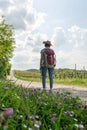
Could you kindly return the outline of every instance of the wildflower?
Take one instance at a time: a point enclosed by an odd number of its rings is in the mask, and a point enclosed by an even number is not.
[[[55,113],[52,115],[55,117],[58,115]]]
[[[4,118],[5,117],[9,117],[13,115],[13,108],[7,108],[3,113]]]
[[[84,127],[81,123],[80,125],[76,124],[75,125],[76,128],[77,126],[78,130],[84,130]]]
[[[57,118],[56,112],[55,115],[54,113],[51,119],[52,122],[55,122]]]
[[[72,116],[73,113],[69,111],[67,111],[66,113],[65,111],[66,116]]]
[[[31,115],[30,118],[32,120],[36,119],[35,118],[34,115]]]
[[[39,128],[41,125],[41,121],[37,121],[36,119],[34,127],[35,126],[37,128]]]
[[[23,115],[20,115],[20,118],[23,118]]]
[[[74,120],[75,121],[77,122],[78,121],[75,117]]]
[[[23,115],[18,115],[17,118],[19,120],[23,118]]]
[[[77,124],[75,124],[75,126],[77,129],[79,125]]]
[[[28,130],[33,130],[33,129],[29,127]]]
[[[37,118],[35,119],[39,119],[39,116],[38,115],[34,116]]]
[[[84,130],[84,126],[81,124],[78,126],[79,130]]]
[[[57,118],[54,116],[51,118],[52,123],[53,122],[55,122]]]
[[[5,106],[2,102],[2,107],[6,107]]]
[[[6,124],[4,127],[3,125],[3,130],[7,130],[8,126]]]
[[[25,128],[27,128],[27,125],[23,124],[22,126]]]

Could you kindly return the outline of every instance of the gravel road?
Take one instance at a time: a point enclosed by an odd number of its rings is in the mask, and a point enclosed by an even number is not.
[[[81,98],[82,100],[87,101],[87,85],[86,87],[78,86],[68,85],[64,85],[54,84],[53,91],[54,92],[60,91],[61,92],[69,92],[73,95],[71,96],[77,96]],[[16,79],[13,75],[12,73],[11,75],[7,77],[7,79],[13,81],[14,82],[18,85],[23,85],[21,86],[31,88],[31,87],[34,88],[41,88],[42,90],[42,83],[41,82],[37,82],[27,81]],[[49,85],[48,83],[46,89],[49,90]]]

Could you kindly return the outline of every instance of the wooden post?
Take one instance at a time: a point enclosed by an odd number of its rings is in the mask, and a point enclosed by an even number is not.
[[[75,65],[75,79],[76,77],[76,63]]]
[[[83,66],[83,67],[84,79],[85,77],[85,66]]]

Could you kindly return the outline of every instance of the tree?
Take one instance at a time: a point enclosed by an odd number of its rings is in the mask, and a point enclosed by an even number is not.
[[[0,78],[2,78],[6,77],[9,72],[11,67],[10,60],[12,58],[14,49],[15,47],[14,33],[13,30],[14,30],[12,25],[7,24],[2,16],[2,20],[0,22]]]

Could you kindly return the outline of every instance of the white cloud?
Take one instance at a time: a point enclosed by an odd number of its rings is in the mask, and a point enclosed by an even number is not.
[[[87,52],[85,48],[87,47],[86,44],[87,37],[87,33],[84,29],[79,27],[79,30],[76,29],[76,32],[73,28],[75,27],[73,25],[72,27],[66,30],[65,30],[62,28],[56,28],[59,30],[55,32],[54,33],[51,39],[54,41],[56,41],[52,47],[55,49],[57,61],[57,67],[60,68],[72,68],[74,69],[76,63],[78,68],[82,69],[83,66],[86,66],[87,62],[87,57],[86,59]],[[20,34],[18,38],[17,36],[17,39],[22,39],[17,41],[17,47],[15,53],[16,54],[15,59],[13,63],[15,67],[14,68],[24,69],[29,68],[39,68],[40,52],[40,50],[44,47],[42,43],[43,41],[48,39],[48,36],[46,34],[36,33],[31,33],[25,32],[27,33]],[[82,37],[83,35],[83,46],[79,39],[81,35]],[[75,45],[77,42],[79,46],[75,47]],[[63,41],[61,45],[60,41]],[[20,62],[19,62],[18,58],[19,59],[20,57]],[[24,39],[23,37],[24,35]],[[18,65],[17,63],[18,61]]]
[[[62,28],[57,28],[53,35],[52,40],[55,42],[54,47],[56,52],[57,62],[57,67],[66,67],[69,68],[67,67],[71,68],[74,67],[74,64],[78,64],[78,68],[81,68],[84,64],[87,68],[87,57],[86,59],[87,51],[87,29],[84,29],[77,26],[73,26],[69,28],[70,29],[65,30]]]
[[[82,28],[79,26],[75,25],[73,26],[71,25],[67,27],[64,27],[59,24],[61,23],[60,19],[54,17],[54,19],[50,19],[50,23],[48,19],[48,21],[46,21],[46,18],[49,18],[48,14],[46,14],[47,12],[43,12],[42,10],[37,11],[33,6],[33,0],[25,0],[27,1],[21,0],[0,0],[0,15],[4,15],[6,20],[8,23],[13,25],[15,29],[15,33],[16,47],[14,52],[14,56],[11,61],[13,69],[24,69],[35,68],[39,68],[40,50],[44,47],[42,43],[44,39],[45,40],[51,40],[53,44],[53,49],[55,49],[57,60],[57,67],[68,67],[73,68],[74,64],[78,64],[79,69],[80,68],[84,65],[87,67],[87,57],[86,59],[87,51],[87,30],[86,28]],[[56,25],[51,26],[56,20],[60,22],[57,22]],[[53,28],[51,27],[55,27],[54,30],[53,34],[49,31],[52,31]],[[44,11],[45,11],[45,7],[44,6]],[[64,23],[62,22],[63,25],[65,22],[64,20]],[[52,36],[49,35],[52,34]]]
[[[0,9],[4,10],[5,11],[9,6],[11,4],[9,0],[0,0]]]
[[[42,43],[44,39],[48,39],[47,38],[46,34],[36,33],[38,34],[34,33],[36,34],[33,33],[28,32],[24,33],[23,33],[19,35],[19,38],[17,34],[16,40],[17,38],[16,46],[13,59],[12,60],[13,68],[21,69],[32,68],[39,68],[40,51],[43,47],[43,43]],[[23,35],[25,38],[26,39],[23,39]],[[18,35],[20,32],[19,30]],[[20,39],[22,40],[17,40]]]
[[[87,50],[87,44],[86,46],[87,38],[87,29],[84,29],[77,26],[73,26],[67,30],[70,32],[71,38],[71,42],[73,45],[74,49],[77,48],[75,49],[80,49],[84,48],[85,49],[86,48]]]
[[[61,27],[56,27],[54,31],[54,33],[52,37],[52,40],[57,47],[58,45],[58,47],[66,43],[66,34],[63,28]]]
[[[37,12],[33,7],[33,0],[25,0],[27,1],[22,0],[16,1],[18,0],[4,0],[0,1],[0,10],[1,14],[5,16],[5,18],[8,23],[13,25],[15,29],[27,30],[31,30],[31,31],[36,29],[42,25],[45,21],[46,15],[46,13],[41,12]]]

